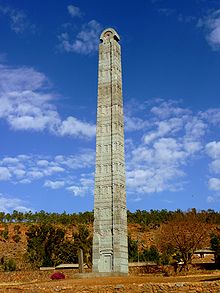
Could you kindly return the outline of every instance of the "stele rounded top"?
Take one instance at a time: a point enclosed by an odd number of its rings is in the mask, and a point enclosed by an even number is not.
[[[112,38],[116,40],[117,41],[121,40],[120,39],[120,38],[117,32],[112,28],[108,28],[106,29],[101,33],[100,40],[102,43],[104,40],[111,39],[112,39]]]

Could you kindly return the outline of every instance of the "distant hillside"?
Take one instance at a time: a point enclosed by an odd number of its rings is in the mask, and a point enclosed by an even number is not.
[[[27,230],[33,225],[45,225],[50,223],[65,230],[65,238],[70,241],[78,230],[79,225],[86,225],[91,236],[92,236],[93,214],[92,212],[88,212],[76,214],[70,214],[64,213],[60,214],[54,213],[47,213],[43,211],[36,213],[22,213],[15,211],[11,214],[0,213],[0,259],[2,264],[6,260],[11,259],[15,260],[18,269],[28,269],[32,266],[27,260],[26,256],[27,248]],[[176,214],[184,212],[178,210],[173,212],[164,210],[158,211],[141,211],[139,210],[133,213],[128,210],[128,233],[129,237],[138,250],[140,252],[152,246],[157,246],[158,233],[159,233],[162,226],[166,223]],[[220,224],[220,213],[212,210],[196,212],[196,210],[192,210],[185,213],[196,213],[197,217],[203,222],[211,224],[214,228]],[[210,239],[207,238],[207,242],[206,246],[210,246]]]
[[[9,259],[15,259],[18,269],[28,269],[32,267],[28,262],[25,256],[27,249],[27,238],[26,233],[31,224],[25,223],[19,223],[21,224],[13,223],[0,223],[0,258]],[[132,237],[130,238],[139,242],[139,249],[142,250],[145,248],[155,244],[155,240],[157,229],[145,229],[139,224],[128,224],[128,234]],[[73,234],[73,233],[77,231],[78,227],[74,225],[70,226],[66,229],[66,235],[67,239],[71,239]],[[88,227],[92,234],[92,227],[90,223],[87,227]],[[18,226],[19,228],[19,235],[18,232]],[[58,224],[60,226],[64,225]]]

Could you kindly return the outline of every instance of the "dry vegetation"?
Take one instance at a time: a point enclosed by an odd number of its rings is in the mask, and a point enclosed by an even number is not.
[[[56,291],[77,292],[140,292],[135,290],[147,282],[157,283],[176,282],[181,282],[186,281],[193,282],[205,280],[215,280],[218,282],[220,275],[217,270],[210,272],[192,269],[186,274],[182,272],[175,274],[172,266],[168,267],[161,265],[152,273],[148,275],[149,270],[143,269],[131,269],[129,278],[107,278],[82,280],[74,278],[77,270],[64,271],[66,278],[65,280],[54,281],[50,280],[51,271],[45,271],[33,270],[32,266],[28,261],[26,256],[27,250],[27,231],[34,223],[21,223],[14,221],[15,222],[0,223],[0,256],[1,262],[8,259],[13,259],[16,263],[16,271],[12,272],[3,272],[3,266],[1,266],[2,270],[0,273],[0,292],[52,292]],[[154,213],[154,222],[145,219],[141,213],[137,213],[135,219],[130,218],[128,226],[128,233],[131,240],[138,250],[139,255],[147,249],[151,247],[157,247],[162,254],[164,248],[174,249],[172,256],[178,252],[175,249],[187,251],[186,246],[188,245],[190,254],[196,249],[210,246],[210,231],[216,232],[219,223],[208,215],[208,220],[201,220],[194,212],[190,212],[186,218],[184,213],[179,213],[178,217],[175,215],[170,216],[166,212],[164,218],[158,218],[159,213]],[[70,240],[77,231],[80,224],[74,223],[66,225],[59,222],[56,227],[65,228],[65,239]],[[213,262],[213,255],[203,259],[194,256],[191,262],[202,262],[206,261]],[[95,291],[98,286],[113,286],[113,291],[105,289],[99,289],[105,291]],[[92,234],[92,218],[89,213],[89,219],[87,227],[90,234]],[[121,291],[118,289],[114,291],[118,285],[123,284],[122,288],[133,288],[132,291]],[[187,265],[190,260],[189,257],[186,261]],[[40,223],[36,223],[33,225],[40,225]],[[82,291],[72,291],[76,289]],[[138,223],[134,223],[138,219]]]

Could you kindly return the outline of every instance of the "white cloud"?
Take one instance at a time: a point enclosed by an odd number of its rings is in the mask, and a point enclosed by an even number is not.
[[[79,8],[73,5],[69,5],[68,4],[67,9],[69,13],[72,17],[81,17],[82,15],[82,14]]]
[[[46,180],[44,186],[53,188],[52,185],[54,186],[52,182],[60,182],[65,180],[59,177],[66,178],[66,185],[72,184],[70,179],[67,179],[72,176],[73,170],[78,170],[88,169],[94,166],[95,162],[95,151],[92,149],[83,149],[74,155],[63,155],[49,156],[31,155],[27,156],[19,155],[15,157],[6,157],[0,158],[0,180],[9,180],[14,183],[28,184],[34,181],[39,180],[50,177],[51,179]]]
[[[177,118],[170,118],[169,120],[157,121],[155,123],[157,130],[150,133],[144,136],[144,140],[145,144],[148,144],[155,140],[155,139],[169,135],[178,131],[182,128],[184,121],[183,119]]]
[[[5,157],[2,161],[3,164],[13,165],[18,163],[19,161],[19,159],[14,157]]]
[[[72,193],[73,193],[74,196],[83,196],[81,197],[85,196],[85,188],[80,186],[74,185],[67,187],[66,190]]]
[[[55,173],[61,173],[65,171],[66,170],[62,167],[60,166],[56,166],[57,165],[53,166],[49,166],[44,172],[45,175],[49,176]]]
[[[95,151],[91,149],[86,149],[82,152],[76,155],[65,156],[61,155],[57,155],[54,159],[60,166],[65,166],[71,169],[86,168],[93,166],[95,162]]]
[[[206,132],[208,126],[204,121],[199,118],[195,116],[194,116],[187,122],[185,126],[186,136],[188,139],[193,140],[198,139],[203,136]]]
[[[63,181],[56,181],[46,180],[44,184],[45,187],[48,187],[52,189],[58,189],[64,186],[65,184],[65,182]]]
[[[216,200],[215,196],[208,196],[207,198],[207,202],[210,203],[214,203]]]
[[[2,181],[9,180],[11,176],[10,172],[9,172],[8,168],[4,167],[0,167],[0,181]]]
[[[25,170],[21,169],[14,169],[12,170],[14,175],[19,179],[24,177],[26,173]]]
[[[203,112],[200,113],[201,118],[204,119],[215,126],[218,126],[220,123],[220,108],[215,108],[213,109],[208,109],[207,111]]]
[[[147,127],[149,123],[147,123],[149,122],[138,117],[134,117],[126,115],[125,115],[124,119],[125,125],[125,131],[134,131],[141,130]]]
[[[13,8],[9,6],[0,6],[0,14],[4,15],[5,16],[9,19],[10,25],[11,30],[18,34],[25,33],[23,32],[29,29],[29,30],[33,31],[35,27],[29,23],[29,22],[26,15],[23,11],[16,9]]]
[[[44,173],[41,171],[35,170],[31,170],[33,171],[29,171],[27,174],[27,175],[31,181],[32,178],[32,180],[35,179],[33,180],[39,179],[43,177],[44,177]]]
[[[127,178],[127,185],[134,191],[141,193],[148,193],[161,192],[165,190],[172,191],[183,188],[179,181],[185,174],[180,168],[184,165],[187,158],[187,153],[183,149],[182,145],[173,138],[161,138],[156,140],[152,146],[153,147],[147,147],[143,145],[134,149],[132,153],[131,157],[128,163]]]
[[[188,109],[180,107],[178,102],[172,101],[164,101],[160,99],[156,101],[156,106],[151,103],[145,105],[152,108],[147,110],[146,120],[148,121],[147,129],[142,137],[142,142],[140,143],[134,139],[132,141],[127,139],[130,144],[126,145],[128,149],[126,153],[127,169],[127,182],[129,193],[138,194],[144,194],[168,191],[182,190],[189,179],[187,177],[187,169],[189,164],[193,164],[195,159],[200,158],[204,153],[203,151],[205,147],[204,143],[206,134],[210,132],[211,122],[207,117],[207,113],[203,112],[194,113]],[[219,167],[219,162],[213,162],[212,167],[216,172]],[[128,114],[132,117],[132,111]],[[209,149],[214,146],[208,145]],[[217,109],[213,109],[215,114]],[[146,111],[146,107],[142,110]]]
[[[218,160],[213,160],[210,165],[210,170],[214,173],[216,174],[220,174],[220,159],[216,159]]]
[[[210,13],[208,16],[203,18],[204,19],[200,19],[198,23],[198,27],[201,27],[205,29],[206,34],[206,38],[209,44],[212,48],[214,50],[219,50],[220,48],[220,9]]]
[[[93,194],[94,190],[94,181],[93,174],[81,174],[81,177],[78,184],[72,184],[68,187],[65,189],[70,192],[75,196],[77,197],[77,196],[81,197],[88,196],[88,195]]]
[[[208,143],[207,143],[205,147],[206,152],[211,159],[212,160],[210,164],[209,163],[209,168],[211,175],[212,176],[220,175],[220,141],[212,141]],[[213,191],[213,194],[207,198],[207,201],[210,202],[214,202],[219,201],[220,195],[220,178],[212,177],[211,177],[208,182],[208,185],[209,189]]]
[[[49,81],[45,75],[31,68],[24,67],[18,68],[9,67],[9,66],[0,65],[0,101],[1,105],[0,110],[0,118],[5,119],[13,130],[21,130],[48,131],[53,134],[61,136],[65,135],[79,137],[87,137],[92,138],[95,134],[95,125],[90,123],[81,121],[76,118],[71,116],[66,119],[62,120],[56,108],[53,103],[57,96],[56,94],[51,91]]]
[[[28,204],[24,201],[18,198],[14,198],[3,196],[0,192],[0,210],[1,212],[10,213],[14,210],[20,211],[23,212],[27,212],[31,210],[33,210],[25,205]]]
[[[62,122],[58,130],[59,134],[63,136],[67,135],[71,136],[71,135],[75,136],[79,136],[94,137],[96,132],[96,130],[95,126],[88,123],[87,122],[83,122],[79,120],[74,117],[68,117],[66,120],[62,121]]]
[[[174,166],[161,166],[157,168],[148,166],[148,168],[138,169],[137,167],[135,170],[127,172],[127,185],[132,192],[136,191],[140,195],[146,193],[156,193],[166,191],[164,190],[173,191],[182,190],[183,182],[179,182],[179,179],[185,176],[184,172]],[[175,177],[175,182],[174,180]]]
[[[91,20],[86,24],[83,25],[81,30],[74,39],[71,39],[69,34],[68,32],[64,32],[58,36],[58,38],[60,42],[60,47],[66,51],[67,52],[73,52],[83,54],[89,54],[97,50],[98,48],[99,38],[102,28],[100,24],[95,20]]]
[[[187,139],[185,136],[183,143],[184,150],[190,155],[191,154],[197,153],[199,151],[203,148],[201,141],[190,141],[193,139]]]
[[[37,163],[38,166],[42,167],[46,167],[50,164],[49,163],[47,160],[43,159],[42,160],[38,160]]]
[[[209,188],[212,190],[216,191],[220,191],[220,179],[218,178],[210,178],[209,181]]]
[[[161,119],[167,119],[171,117],[184,117],[185,115],[187,116],[191,114],[191,111],[188,109],[182,108],[178,106],[179,102],[175,101],[172,100],[164,101],[161,99],[158,100],[159,104],[160,105],[155,106],[154,105],[150,111],[152,113],[156,116]]]
[[[220,140],[219,142],[213,141],[211,143],[210,141],[207,145],[206,143],[206,151],[209,156],[213,159],[217,159],[218,157],[220,160]]]

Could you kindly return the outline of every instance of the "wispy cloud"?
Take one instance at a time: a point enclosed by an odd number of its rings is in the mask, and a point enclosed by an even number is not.
[[[0,181],[5,181],[10,179],[11,175],[7,167],[0,167]]]
[[[5,119],[13,130],[21,130],[48,131],[52,134],[63,136],[65,135],[79,137],[93,137],[95,134],[95,125],[87,122],[82,121],[75,117],[70,116],[62,120],[54,104],[54,100],[57,98],[57,94],[53,92],[50,83],[45,75],[37,71],[32,68],[24,67],[15,68],[4,65],[0,65],[0,101],[1,105],[0,112],[0,118]]]
[[[167,8],[160,8],[159,7],[158,12],[166,16],[170,16],[175,13],[176,13],[176,10],[175,9]]]
[[[205,17],[199,19],[197,26],[204,29],[206,36],[206,38],[209,44],[212,48],[214,50],[220,50],[220,9],[213,11],[210,13]]]
[[[43,187],[54,190],[58,189],[62,189],[76,196],[85,196],[93,193],[94,185],[94,178],[95,150],[86,148],[88,149],[82,149],[77,153],[73,155],[59,155],[53,156],[31,155],[20,155],[13,157],[4,157],[0,158],[0,181],[7,181],[13,184],[29,184],[33,182],[38,181]]]
[[[9,20],[11,30],[18,34],[22,34],[23,33],[27,30],[32,31],[35,29],[35,26],[29,22],[25,13],[21,10],[10,7],[11,6],[6,6],[0,5],[0,14],[1,14],[8,18]]]
[[[125,131],[135,131],[143,129],[145,129],[148,125],[149,124],[148,121],[144,120],[143,119],[139,117],[125,116],[124,120],[125,126]]]
[[[73,52],[87,55],[92,53],[98,49],[99,38],[102,28],[102,26],[96,20],[92,20],[87,23],[83,25],[80,31],[76,36],[76,37],[72,38],[68,32],[64,32],[58,36],[59,42],[60,42],[59,47],[63,49],[64,51],[69,52]]]
[[[0,194],[0,210],[1,212],[10,213],[14,211],[12,210],[16,210],[22,212],[27,212],[33,209],[27,206],[30,205],[26,202],[18,198],[15,198],[4,195],[1,192]]]
[[[77,7],[73,5],[69,5],[68,4],[67,9],[69,13],[72,17],[81,17],[82,15],[82,14],[81,10]]]
[[[8,181],[14,184],[29,184],[35,181],[42,183],[42,186],[53,190],[63,188],[67,191],[71,191],[76,196],[83,194],[84,195],[89,192],[91,192],[91,186],[93,186],[93,174],[90,173],[94,170],[95,158],[95,151],[92,149],[82,149],[74,155],[59,155],[53,156],[31,155],[19,155],[15,157],[4,157],[0,159],[0,181]]]
[[[208,197],[208,201],[214,202],[219,200],[220,196],[220,141],[212,141],[208,143],[207,143],[205,148],[206,152],[211,159],[211,163],[209,164],[210,176],[209,180],[208,181],[208,186],[211,192],[212,191],[213,192],[212,196],[210,196]]]
[[[125,106],[124,113],[125,113],[124,118],[125,130],[126,132],[143,130],[147,128],[149,125],[149,124],[148,120],[143,118],[144,117],[140,117],[140,110],[141,112],[144,108],[144,106],[139,104],[138,104],[136,100],[133,99],[129,101],[128,100]]]
[[[74,196],[78,196],[83,197],[87,195],[90,195],[94,193],[94,177],[93,173],[91,174],[85,173],[87,174],[81,174],[81,178],[77,181],[77,183],[71,185],[66,188],[67,191],[71,192]]]
[[[65,184],[65,182],[61,180],[54,181],[50,180],[46,180],[44,184],[44,186],[52,189],[58,189],[64,186]]]

